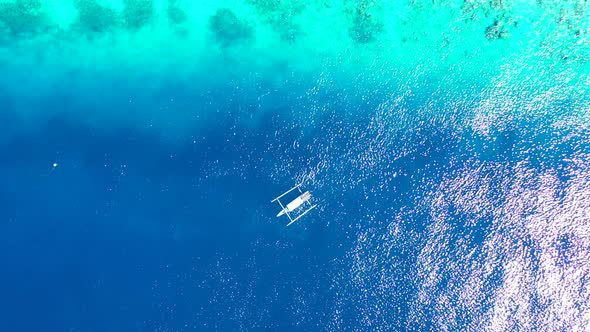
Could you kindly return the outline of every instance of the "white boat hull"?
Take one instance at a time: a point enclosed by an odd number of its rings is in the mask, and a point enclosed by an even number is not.
[[[307,190],[306,192],[302,194],[289,203],[288,203],[286,207],[277,214],[277,218],[284,214],[293,211],[305,203],[311,196],[310,194]]]

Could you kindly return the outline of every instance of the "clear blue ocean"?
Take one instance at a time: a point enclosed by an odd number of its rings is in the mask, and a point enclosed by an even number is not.
[[[585,0],[543,1],[495,0],[280,0],[0,0],[0,331],[160,331],[589,331],[590,323],[590,3]],[[301,181],[317,207],[290,226],[272,199]]]

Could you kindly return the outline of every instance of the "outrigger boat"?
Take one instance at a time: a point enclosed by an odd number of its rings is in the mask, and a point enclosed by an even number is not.
[[[285,192],[271,201],[271,203],[276,201],[280,205],[282,209],[276,216],[279,217],[286,214],[290,221],[286,226],[289,226],[302,217],[318,205],[312,205],[310,201],[311,193],[308,191],[303,192],[301,188],[301,184],[299,184]],[[289,203],[286,206],[279,200],[283,197],[297,188],[300,193],[300,195],[294,199]],[[290,214],[304,205],[305,204],[309,205],[309,208],[294,218]]]

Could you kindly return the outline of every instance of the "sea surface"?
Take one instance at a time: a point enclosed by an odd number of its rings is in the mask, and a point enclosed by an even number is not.
[[[22,331],[582,331],[590,331],[590,2],[583,0],[321,0],[46,0],[0,0],[0,331]],[[290,226],[272,199],[299,182],[318,207]]]

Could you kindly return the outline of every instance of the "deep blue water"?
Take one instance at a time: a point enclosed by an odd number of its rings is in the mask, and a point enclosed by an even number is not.
[[[299,128],[295,120],[280,119],[292,110],[279,107],[255,127],[235,121],[241,110],[237,105],[199,131],[174,141],[124,125],[102,128],[64,114],[11,134],[0,145],[1,165],[0,256],[3,263],[0,285],[4,329],[15,331],[178,331],[213,330],[438,330],[448,308],[436,303],[443,294],[456,308],[448,322],[451,330],[483,330],[478,319],[495,305],[497,294],[510,280],[505,262],[524,249],[534,273],[541,273],[544,247],[535,236],[549,227],[527,231],[526,226],[542,207],[531,207],[523,193],[542,194],[543,183],[550,182],[557,215],[548,218],[569,223],[552,244],[561,269],[576,264],[575,247],[583,243],[583,232],[571,227],[585,223],[574,214],[585,206],[583,186],[575,190],[576,181],[585,181],[584,163],[572,163],[571,159],[589,152],[587,128],[557,128],[549,118],[513,119],[484,135],[466,126],[462,129],[434,120],[402,130],[386,127],[382,139],[372,140],[375,123],[371,111],[355,107],[356,117],[341,122],[338,112],[327,112],[315,120],[313,128]],[[274,218],[278,209],[269,200],[295,182],[293,170],[308,169],[326,158],[331,165],[309,184],[321,208],[287,229],[285,220]],[[530,296],[535,311],[549,310],[543,296]],[[465,289],[476,283],[482,288],[472,293]],[[59,108],[59,99],[44,105]],[[461,299],[466,296],[475,299],[476,305]],[[326,95],[325,104],[339,102]],[[4,119],[18,121],[5,111]],[[566,106],[557,105],[554,114]],[[554,181],[542,178],[549,173]]]
[[[268,203],[274,194],[283,189],[263,174],[247,173],[247,177],[234,174],[216,175],[215,170],[231,170],[242,152],[226,142],[224,123],[220,124],[197,143],[169,144],[129,128],[100,131],[58,117],[50,120],[47,125],[14,136],[1,145],[2,163],[2,239],[0,243],[5,272],[0,277],[3,297],[9,300],[3,305],[4,326],[20,330],[84,331],[197,330],[208,328],[236,330],[241,326],[275,328],[300,326],[309,328],[321,325],[328,315],[317,310],[333,301],[329,289],[333,266],[330,261],[343,250],[329,240],[335,238],[325,226],[312,222],[304,226],[305,230],[294,228],[288,234],[281,224],[267,222],[268,216],[276,215],[275,206]],[[310,301],[307,320],[300,321],[285,313],[292,311],[294,301]],[[261,138],[253,137],[240,148],[253,149],[253,158],[259,157],[255,149]],[[243,132],[232,143],[247,141],[246,136],[265,136],[264,132],[254,135]],[[212,160],[220,160],[213,170],[207,163]],[[54,170],[51,165],[54,161],[59,164]]]

